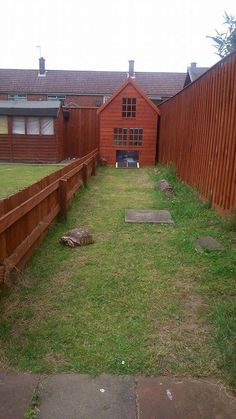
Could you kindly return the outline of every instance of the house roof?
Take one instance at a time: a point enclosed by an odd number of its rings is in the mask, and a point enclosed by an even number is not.
[[[39,76],[37,70],[4,69],[0,69],[0,93],[15,93],[48,94],[58,93],[76,95],[111,95],[127,78],[127,72],[105,71],[78,71],[56,70],[47,70],[45,76]],[[153,96],[168,97],[172,96],[182,89],[185,81],[186,73],[148,72],[135,72],[135,80],[147,96]]]
[[[16,101],[12,101],[0,101],[0,115],[26,116],[57,116],[58,112],[61,105],[60,101],[55,100],[51,101],[21,101],[23,100]]]
[[[194,81],[207,71],[210,68],[206,67],[199,67],[195,66],[197,67],[189,67],[187,68],[187,72],[184,84],[184,86],[186,86]]]
[[[98,109],[98,114],[100,114],[121,92],[125,89],[127,85],[131,84],[134,88],[146,101],[149,105],[151,107],[152,107],[155,112],[159,114],[160,112],[159,110],[153,103],[145,94],[140,88],[134,80],[130,78],[126,79],[128,80],[125,80],[113,94],[108,101],[99,108]]]

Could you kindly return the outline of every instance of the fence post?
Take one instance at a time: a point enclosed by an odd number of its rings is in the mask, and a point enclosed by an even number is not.
[[[94,176],[96,175],[96,158],[94,155],[92,162],[92,170],[91,175]]]
[[[59,182],[59,192],[60,210],[60,214],[63,219],[66,220],[67,216],[67,180],[65,179],[60,179]]]
[[[4,231],[0,236],[0,283],[3,283],[5,278],[5,269],[4,260],[7,256],[6,239]]]
[[[82,176],[84,187],[88,186],[87,185],[88,175],[88,167],[87,163],[84,163],[83,166],[82,172]]]

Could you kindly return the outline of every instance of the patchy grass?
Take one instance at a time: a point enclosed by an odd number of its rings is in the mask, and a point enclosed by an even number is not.
[[[1,303],[2,321],[0,325],[1,347],[0,358],[3,366],[36,372],[75,371],[94,374],[104,372],[132,374],[171,374],[199,377],[215,376],[226,379],[232,386],[236,386],[235,347],[235,299],[236,249],[231,243],[234,233],[226,230],[226,222],[197,199],[196,193],[177,181],[173,169],[158,168],[119,170],[108,168],[100,168],[96,177],[92,178],[87,189],[80,192],[72,204],[67,222],[52,227],[47,238],[29,264],[17,284],[3,293]],[[124,209],[135,208],[146,208],[170,209],[176,225],[124,224]],[[61,234],[74,226],[86,226],[90,228],[95,239],[95,244],[79,248],[71,249],[58,244]],[[225,251],[196,253],[192,240],[201,235],[211,235],[224,245]],[[175,188],[176,196],[166,197],[154,189],[155,181],[167,176]]]
[[[0,163],[0,199],[4,199],[8,196],[13,194],[27,186],[37,181],[41,178],[59,169],[59,165],[52,165],[44,164],[46,165],[30,164],[10,164]]]

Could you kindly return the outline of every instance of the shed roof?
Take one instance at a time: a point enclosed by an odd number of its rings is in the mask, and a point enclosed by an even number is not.
[[[37,70],[11,69],[0,69],[0,93],[23,93],[40,94],[61,93],[75,95],[111,95],[127,78],[127,73],[115,71],[79,71],[57,70],[47,70],[45,76],[39,76]],[[182,89],[185,81],[186,73],[156,72],[135,72],[135,80],[147,96],[157,95],[163,97],[168,97],[172,96]]]
[[[0,115],[26,116],[57,116],[59,109],[61,105],[60,101],[56,100],[52,101],[21,101],[23,100],[16,101],[12,101],[0,101]]]

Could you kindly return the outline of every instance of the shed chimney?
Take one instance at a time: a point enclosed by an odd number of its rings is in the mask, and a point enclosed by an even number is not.
[[[197,65],[197,63],[196,62],[192,62],[190,65],[191,67],[189,68],[193,69],[196,69]]]
[[[129,71],[128,76],[131,78],[135,78],[134,67],[134,60],[129,60]]]
[[[42,57],[40,57],[39,60],[39,76],[44,76],[46,75],[45,66],[45,59]]]

